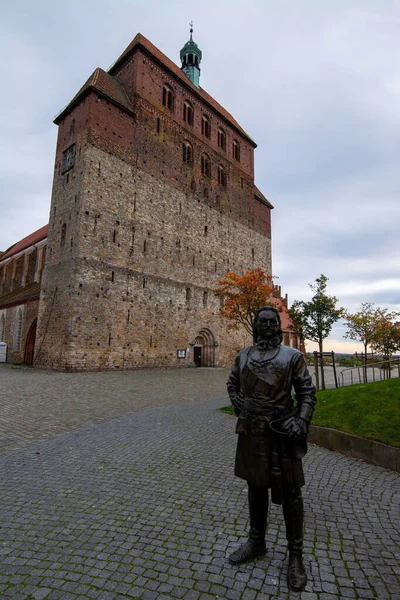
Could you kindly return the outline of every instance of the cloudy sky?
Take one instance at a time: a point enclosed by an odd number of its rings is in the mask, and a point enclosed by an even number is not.
[[[337,296],[344,307],[354,312],[362,302],[370,301],[392,310],[400,308],[400,0],[206,0],[198,1],[149,0],[0,0],[0,30],[2,42],[0,115],[1,141],[0,250],[4,249],[48,222],[57,127],[52,122],[55,115],[66,105],[97,65],[107,70],[139,31],[179,65],[179,51],[188,38],[189,21],[194,20],[194,38],[203,51],[201,86],[224,106],[258,144],[255,161],[257,185],[273,204],[273,272],[289,299],[311,299],[309,285],[322,273],[329,277],[328,293]],[[325,344],[325,350],[355,351],[358,345],[341,339],[345,328],[338,322]]]

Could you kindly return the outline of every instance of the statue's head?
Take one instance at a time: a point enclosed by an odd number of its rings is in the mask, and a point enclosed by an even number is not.
[[[253,339],[255,344],[259,340],[264,340],[269,341],[276,340],[278,344],[282,342],[282,334],[280,314],[278,309],[272,306],[265,306],[257,310],[253,324]]]

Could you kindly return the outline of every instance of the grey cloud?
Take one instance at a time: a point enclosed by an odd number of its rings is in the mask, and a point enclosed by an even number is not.
[[[188,36],[188,20],[195,19],[195,39],[203,50],[201,85],[231,113],[258,144],[255,161],[256,183],[273,204],[273,270],[290,299],[310,297],[308,286],[321,272],[330,277],[329,290],[354,306],[373,297],[394,306],[399,303],[398,290],[386,283],[382,292],[364,286],[368,278],[399,281],[398,228],[400,221],[400,182],[398,159],[400,152],[400,124],[397,116],[400,97],[400,76],[398,67],[400,10],[399,4],[369,0],[339,0],[335,3],[258,0],[222,0],[217,3],[204,0],[201,7],[193,0],[175,2],[132,0],[70,2],[61,4],[47,0],[15,0],[4,5],[0,27],[7,60],[0,65],[2,81],[6,82],[0,113],[1,136],[4,143],[0,172],[2,178],[0,248],[4,249],[48,220],[57,127],[51,124],[55,115],[67,104],[97,65],[107,70],[139,30],[176,63],[179,59],[179,51]],[[348,282],[354,282],[354,295],[349,292]]]

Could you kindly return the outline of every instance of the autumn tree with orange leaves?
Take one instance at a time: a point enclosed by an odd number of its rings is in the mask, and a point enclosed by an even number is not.
[[[247,272],[242,276],[232,272],[228,272],[223,279],[220,280],[217,287],[213,291],[217,296],[224,299],[223,307],[220,314],[229,321],[228,327],[232,329],[239,329],[240,325],[243,325],[246,331],[252,335],[253,331],[253,323],[256,311],[263,306],[273,304],[273,277],[266,274],[260,267]]]

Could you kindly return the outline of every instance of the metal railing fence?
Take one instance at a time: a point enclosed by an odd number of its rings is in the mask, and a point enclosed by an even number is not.
[[[400,358],[398,357],[391,359],[383,359],[374,363],[343,369],[339,374],[339,387],[356,384],[366,383],[390,379],[393,377],[400,377]]]

